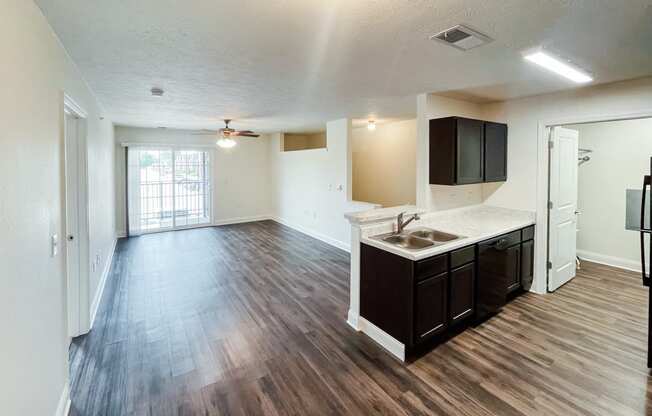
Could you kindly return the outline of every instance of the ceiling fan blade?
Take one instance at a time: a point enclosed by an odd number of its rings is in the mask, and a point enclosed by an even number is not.
[[[250,130],[238,130],[239,133],[244,133],[253,134],[254,132]]]
[[[238,136],[248,137],[252,137],[256,138],[260,136],[261,135],[250,133],[244,133],[240,132],[239,134],[238,132]]]

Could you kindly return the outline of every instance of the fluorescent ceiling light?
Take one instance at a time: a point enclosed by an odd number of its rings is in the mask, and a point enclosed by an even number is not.
[[[524,58],[529,61],[537,64],[549,70],[565,77],[576,83],[585,83],[590,82],[594,79],[586,73],[575,68],[548,54],[541,51],[536,52],[525,55]]]

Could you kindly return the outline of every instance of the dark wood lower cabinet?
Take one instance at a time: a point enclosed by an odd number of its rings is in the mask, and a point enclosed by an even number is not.
[[[528,290],[532,287],[534,268],[533,269],[534,258],[534,240],[530,240],[528,241],[524,241],[521,246],[521,285],[524,290]]]
[[[464,266],[452,270],[450,274],[450,289],[449,320],[451,325],[455,325],[469,317],[474,313],[475,283],[475,261]]]
[[[521,264],[521,248],[520,244],[518,244],[513,246],[506,249],[506,255],[505,272],[507,279],[507,291],[512,292],[520,288],[521,284],[520,276]]]
[[[447,326],[447,289],[448,273],[441,274],[421,281],[416,284],[415,295],[415,342],[421,341],[443,332]]]
[[[532,280],[532,262],[534,255],[534,227],[526,227],[482,242],[417,261],[411,260],[363,243],[360,252],[360,316],[405,345],[408,355],[429,347],[431,338],[437,342],[460,329],[464,329],[463,323],[483,319],[498,312],[507,301],[510,292],[515,292]]]

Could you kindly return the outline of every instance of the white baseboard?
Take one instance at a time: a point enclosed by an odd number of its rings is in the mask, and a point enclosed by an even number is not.
[[[621,258],[583,250],[577,250],[577,254],[580,260],[584,260],[601,264],[636,272],[641,272],[641,266],[640,261],[635,261],[628,259]]]
[[[117,231],[116,234],[116,238],[125,238],[127,237],[127,233],[124,231]]]
[[[360,331],[358,318],[359,320],[359,315],[356,313],[352,311],[354,310],[349,309],[348,311],[347,320],[347,324],[357,331]]]
[[[405,362],[405,348],[404,344],[400,342],[373,324],[362,317],[357,318],[359,329],[399,360]]]
[[[67,381],[63,389],[55,414],[55,416],[68,416],[70,410],[71,404],[69,384]]]
[[[261,221],[273,219],[271,215],[259,215],[257,216],[237,217],[233,218],[218,220],[213,221],[213,225],[217,226],[222,225],[236,224],[243,223]]]
[[[95,295],[91,304],[90,313],[90,320],[89,331],[93,328],[94,322],[99,306],[104,290],[113,259],[117,242],[117,238],[115,238],[111,247],[109,255],[107,257]]]
[[[277,222],[309,236],[317,239],[335,247],[341,249],[345,251],[350,252],[350,245],[330,237],[318,232],[302,226],[293,223],[282,218],[273,216],[274,217],[269,218]]]

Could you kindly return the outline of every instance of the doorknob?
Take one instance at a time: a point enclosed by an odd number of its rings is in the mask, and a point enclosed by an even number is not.
[[[74,236],[72,235],[68,235],[67,238],[68,241],[72,241],[74,240]]]

